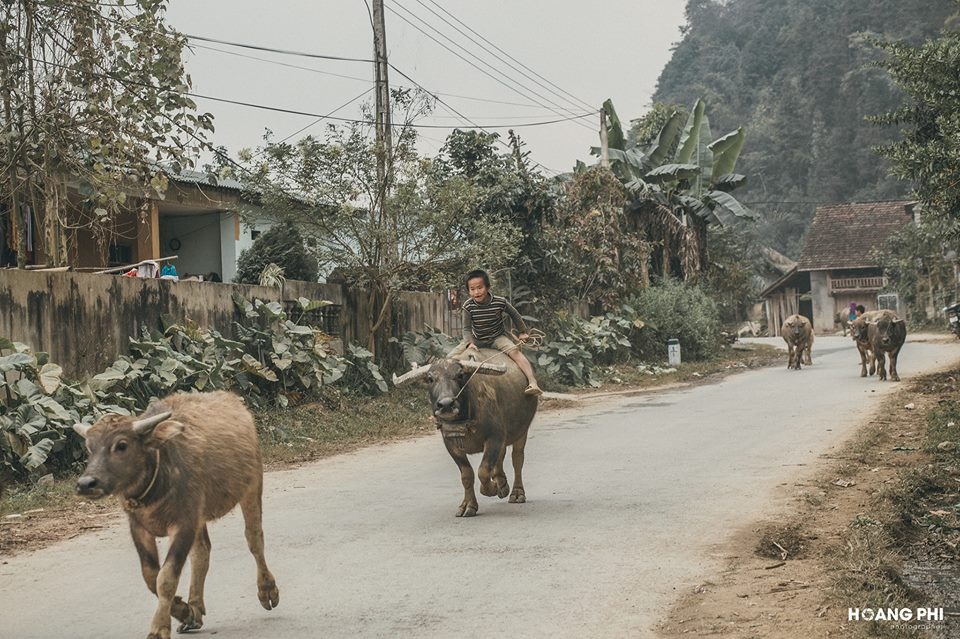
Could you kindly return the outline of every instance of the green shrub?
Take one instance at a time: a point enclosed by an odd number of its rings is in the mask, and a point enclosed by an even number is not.
[[[416,364],[421,365],[437,359],[444,358],[459,343],[459,339],[445,334],[442,330],[427,326],[427,330],[421,332],[413,331],[408,331],[400,338],[390,338],[390,342],[399,344],[402,349],[403,356],[408,365]]]
[[[47,354],[42,352],[32,353],[27,345],[0,337],[0,465],[3,474],[22,475],[42,468],[52,454],[57,454],[64,465],[68,465],[81,457],[82,451],[78,441],[69,439],[67,434],[80,417],[73,407],[75,396],[84,397],[83,393],[76,389],[67,390],[61,379],[61,367],[49,362]]]
[[[104,371],[79,384],[61,380],[61,368],[49,362],[47,353],[32,353],[28,346],[0,337],[0,472],[20,476],[43,469],[65,469],[82,459],[82,442],[71,432],[74,422],[90,423],[107,413],[132,414],[143,410],[152,400],[180,390],[209,391],[223,389],[239,391],[252,406],[284,405],[318,397],[324,387],[335,384],[360,393],[374,394],[387,391],[386,383],[368,351],[350,346],[346,359],[339,356],[329,347],[329,336],[316,329],[290,320],[279,303],[234,299],[241,316],[235,326],[236,340],[227,339],[215,331],[201,328],[189,320],[177,325],[164,318],[165,331],[145,329],[139,339],[131,339],[129,355],[121,356]],[[297,301],[303,314],[325,303],[302,298]]]
[[[291,224],[286,223],[276,225],[263,233],[256,239],[251,247],[242,251],[237,261],[237,273],[233,280],[238,283],[259,284],[261,275],[267,266],[273,264],[280,267],[285,278],[294,280],[317,281],[318,271],[318,261],[309,254],[299,230]]]
[[[721,322],[716,304],[696,285],[674,280],[665,280],[660,284],[647,288],[631,301],[630,305],[644,321],[645,325],[633,341],[634,352],[643,360],[658,361],[666,359],[667,341],[672,338],[679,339],[683,360],[703,360],[715,355],[719,350],[721,342],[720,336]]]

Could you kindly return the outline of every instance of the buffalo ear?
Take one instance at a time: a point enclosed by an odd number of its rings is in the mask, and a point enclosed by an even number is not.
[[[74,423],[72,429],[79,435],[84,439],[86,439],[87,433],[93,426],[89,424],[78,423]]]
[[[895,324],[902,323],[904,323],[905,320],[901,318],[898,318],[891,321]]]
[[[162,445],[172,438],[182,434],[184,426],[181,422],[174,420],[168,419],[156,425],[149,437],[152,442],[158,445]]]

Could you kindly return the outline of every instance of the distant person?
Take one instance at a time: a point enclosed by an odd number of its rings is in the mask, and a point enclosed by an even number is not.
[[[856,317],[858,318],[863,315],[865,311],[865,307],[862,305],[857,305],[855,309],[856,313]]]
[[[855,302],[850,302],[849,305],[848,321],[854,321],[859,315],[857,312],[857,306]]]

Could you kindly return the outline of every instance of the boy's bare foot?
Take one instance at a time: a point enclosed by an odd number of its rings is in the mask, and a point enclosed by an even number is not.
[[[538,396],[544,394],[537,384],[529,384],[524,391],[524,394],[530,396]]]

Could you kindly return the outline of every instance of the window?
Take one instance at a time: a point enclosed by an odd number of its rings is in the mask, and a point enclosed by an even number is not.
[[[251,229],[250,236],[251,236],[251,240],[255,240],[261,235],[261,231],[256,229]]]
[[[128,245],[110,245],[108,252],[108,266],[114,266],[130,264],[132,261],[132,247]]]

